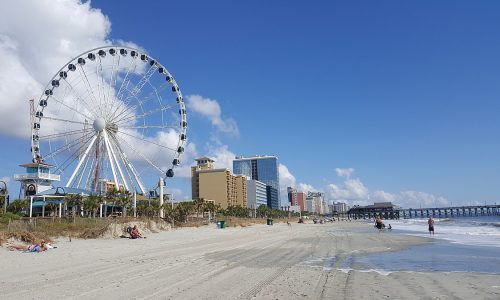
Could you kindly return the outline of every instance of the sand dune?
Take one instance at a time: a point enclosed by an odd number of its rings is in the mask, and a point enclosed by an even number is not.
[[[66,298],[93,299],[330,299],[500,299],[500,276],[468,273],[444,273],[396,272],[385,275],[375,272],[365,272],[353,270],[340,270],[350,256],[371,252],[396,250],[427,241],[421,238],[375,233],[365,224],[358,223],[323,224],[294,224],[291,228],[282,223],[271,226],[259,225],[243,228],[216,229],[212,227],[187,228],[151,235],[142,240],[111,239],[59,241],[56,248],[40,254],[15,252],[0,249],[0,288],[3,299]]]

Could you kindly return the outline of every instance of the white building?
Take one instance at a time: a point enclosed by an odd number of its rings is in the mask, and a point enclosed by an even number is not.
[[[260,181],[256,180],[247,180],[247,207],[252,209],[256,209],[257,208],[261,205],[266,205],[267,207],[267,199],[266,184]]]
[[[349,208],[347,204],[342,202],[336,202],[338,203],[333,203],[333,212],[336,213],[345,213],[347,212]]]

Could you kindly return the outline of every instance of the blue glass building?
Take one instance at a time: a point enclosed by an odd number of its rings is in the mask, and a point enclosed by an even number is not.
[[[244,175],[253,180],[261,181],[272,188],[271,192],[267,192],[268,197],[267,202],[268,202],[268,206],[274,209],[280,209],[279,180],[278,164],[276,156],[255,156],[253,157],[237,157],[233,162],[233,173]]]

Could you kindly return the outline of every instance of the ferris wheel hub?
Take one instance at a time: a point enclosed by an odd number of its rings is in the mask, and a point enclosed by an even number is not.
[[[106,123],[104,119],[102,118],[96,118],[93,123],[93,127],[96,132],[100,132],[104,130]]]

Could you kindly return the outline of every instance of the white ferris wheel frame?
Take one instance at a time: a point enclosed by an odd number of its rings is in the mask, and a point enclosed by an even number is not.
[[[89,154],[93,148],[97,146],[98,139],[102,139],[105,147],[114,183],[117,188],[122,184],[127,191],[131,191],[131,185],[135,182],[140,191],[135,190],[146,195],[146,188],[133,164],[122,149],[123,147],[136,152],[148,164],[154,169],[168,177],[173,177],[173,168],[180,164],[180,157],[184,151],[184,146],[186,142],[187,122],[186,108],[182,94],[178,85],[171,73],[154,58],[140,50],[129,47],[112,45],[92,49],[84,52],[67,62],[49,81],[41,95],[33,113],[31,128],[31,147],[33,162],[43,162],[48,157],[43,157],[41,152],[39,131],[44,119],[54,121],[86,125],[87,120],[94,120],[94,131],[87,132],[78,130],[52,134],[46,136],[47,140],[66,136],[82,134],[82,138],[87,138],[87,144],[65,187],[71,187],[77,182],[78,187],[83,179],[84,173],[90,162]],[[173,149],[143,138],[141,142],[164,148],[172,153],[174,158],[167,169],[164,169],[147,157],[142,154],[117,134],[120,123],[124,125],[126,121],[137,119],[159,112],[170,109],[174,109],[173,105],[161,106],[157,109],[144,112],[136,117],[132,112],[140,105],[142,109],[141,101],[147,101],[149,96],[140,100],[137,97],[145,85],[150,84],[149,80],[156,72],[165,77],[165,81],[171,86],[171,91],[175,93],[177,105],[179,109],[180,119],[179,125],[153,125],[145,124],[134,128],[162,130],[172,128],[178,131],[177,147]],[[108,55],[119,56],[130,56],[131,60],[139,59],[145,63],[149,62],[150,67],[143,73],[141,78],[130,91],[128,85],[133,84],[130,79],[131,65],[127,68],[126,74],[119,88],[116,92],[116,98],[120,102],[117,107],[111,106],[112,113],[104,115],[99,114],[100,110],[115,103],[106,103],[106,99],[97,101],[92,89],[88,91],[100,107],[93,107],[85,102],[84,95],[76,95],[75,99],[88,108],[93,116],[88,116],[54,97],[54,91],[58,89],[61,81],[68,85],[73,92],[73,86],[65,79],[77,70],[86,78],[90,89],[92,87],[82,66],[88,61],[98,61],[102,72],[102,57]],[[50,117],[44,117],[43,112],[52,100],[68,109],[85,117],[85,123],[73,120]],[[75,146],[75,141],[51,152],[48,156],[54,156]],[[113,68],[110,83],[117,82],[119,71],[113,59]],[[103,89],[102,95],[105,99],[105,89],[104,75],[100,73],[103,86],[98,85],[98,89]],[[108,85],[108,97],[115,86]],[[137,98],[137,104],[130,106],[132,98]],[[140,137],[121,132],[121,133],[137,139]],[[121,108],[119,104],[125,104],[126,108]],[[122,114],[126,114],[124,118],[118,119]],[[153,87],[154,91],[158,97],[158,91]],[[124,126],[122,128],[133,128]],[[81,139],[77,138],[76,143]]]

